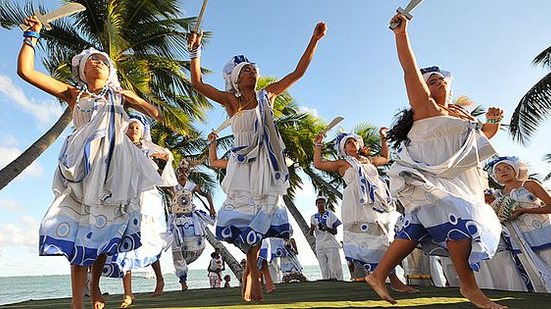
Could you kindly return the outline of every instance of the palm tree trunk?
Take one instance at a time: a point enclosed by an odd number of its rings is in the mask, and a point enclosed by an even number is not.
[[[243,269],[240,264],[224,245],[222,242],[216,239],[215,235],[211,232],[209,228],[205,228],[207,241],[216,249],[218,249],[224,261],[230,269],[239,280],[242,278],[243,273]]]
[[[8,184],[39,157],[59,136],[72,120],[71,108],[66,108],[64,112],[53,126],[18,157],[2,169],[0,171],[0,190]]]
[[[286,206],[289,211],[299,226],[306,239],[315,255],[316,255],[315,244],[315,237],[310,234],[310,230],[309,225],[295,205],[293,201],[286,195],[284,195],[283,198]]]
[[[303,169],[304,172],[314,181],[330,191],[336,196],[340,199],[342,200],[342,193],[335,188],[329,183],[321,177],[310,170],[308,169]]]

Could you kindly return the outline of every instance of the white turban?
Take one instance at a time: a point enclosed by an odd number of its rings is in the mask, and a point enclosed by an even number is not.
[[[512,156],[507,156],[503,157],[499,157],[490,163],[492,167],[490,175],[497,183],[504,185],[497,180],[496,169],[497,165],[503,163],[508,165],[512,167],[515,172],[515,178],[520,181],[528,179],[528,168],[525,162],[521,161],[518,157]]]
[[[342,133],[337,136],[337,137],[335,141],[334,147],[340,157],[346,157],[347,155],[345,149],[345,145],[347,140],[351,138],[355,139],[359,144],[359,148],[362,149],[364,146],[364,142],[362,137],[356,134],[350,133]]]
[[[247,65],[251,65],[256,66],[257,74],[260,75],[259,69],[257,65],[251,62],[243,55],[238,55],[232,57],[226,64],[223,69],[223,75],[225,82],[225,87],[226,91],[235,93],[236,98],[241,96],[237,83],[241,70]]]
[[[84,50],[79,54],[74,56],[71,62],[73,75],[77,81],[78,85],[82,86],[86,84],[85,72],[84,71],[85,65],[90,56],[97,54],[101,55],[108,60],[109,71],[109,75],[107,81],[107,87],[117,90],[122,88],[121,87],[117,77],[116,69],[113,62],[107,53],[99,51],[92,47]]]
[[[147,120],[144,115],[138,114],[130,114],[129,117],[128,124],[130,124],[134,122],[139,124],[139,125],[141,129],[141,135],[142,133],[141,139],[148,142],[152,142],[151,134],[150,130],[150,126]]]
[[[438,75],[443,78],[449,83],[452,81],[452,76],[450,72],[442,70],[437,66],[431,66],[433,67],[429,67],[420,69],[422,75],[425,82],[428,82],[429,78],[434,74]]]

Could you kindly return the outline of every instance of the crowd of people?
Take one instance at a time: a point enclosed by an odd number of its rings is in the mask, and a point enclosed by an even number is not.
[[[289,173],[284,154],[285,147],[272,112],[274,100],[304,75],[326,30],[326,23],[318,23],[294,71],[258,91],[259,67],[243,55],[231,57],[223,69],[225,89],[219,90],[203,81],[200,61],[202,33],[192,33],[189,38],[191,83],[197,92],[223,106],[231,120],[234,146],[228,159],[218,159],[216,153],[216,134],[211,134],[209,158],[212,167],[226,169],[222,186],[226,199],[216,212],[211,195],[188,179],[194,164],[182,159],[174,172],[172,152],[152,143],[147,117],[159,120],[162,116],[158,108],[120,86],[114,64],[106,53],[90,48],[72,58],[72,69],[77,85],[68,85],[34,69],[34,50],[42,25],[35,15],[24,20],[29,27],[18,58],[18,73],[27,82],[67,103],[73,111],[74,130],[67,138],[61,151],[54,181],[55,199],[46,214],[40,228],[40,255],[65,255],[71,264],[72,308],[83,308],[86,277],[90,267],[90,297],[93,309],[106,306],[100,288],[101,275],[123,278],[124,298],[121,307],[132,305],[131,270],[152,265],[158,281],[152,297],[161,296],[164,285],[159,263],[159,256],[171,246],[175,271],[183,290],[187,289],[188,266],[204,252],[207,225],[214,225],[216,238],[235,245],[246,255],[241,281],[243,302],[263,301],[263,284],[267,293],[275,292],[274,282],[305,281],[283,198],[289,186]],[[317,211],[311,218],[310,232],[316,238],[316,253],[324,280],[343,280],[339,243],[334,236],[342,224],[344,256],[355,274],[358,267],[367,275],[363,279],[384,301],[396,303],[384,282],[389,279],[392,291],[400,293],[417,293],[417,289],[401,281],[394,270],[413,251],[420,247],[428,256],[439,256],[449,286],[456,277],[461,294],[479,308],[507,308],[490,300],[478,287],[544,292],[551,292],[551,219],[551,195],[536,181],[528,179],[526,166],[515,157],[498,157],[489,140],[498,132],[504,112],[498,108],[488,108],[484,124],[451,101],[451,74],[437,67],[419,68],[409,40],[407,18],[397,13],[391,20],[397,27],[393,30],[410,106],[399,114],[392,128],[380,130],[380,156],[372,156],[359,135],[343,132],[334,141],[337,160],[327,160],[323,155],[324,134],[315,137],[314,168],[329,172],[338,172],[346,182],[339,216],[327,208],[327,198],[320,196],[315,201]],[[211,255],[207,273],[211,287],[230,286],[229,276],[222,277],[224,262],[216,250]],[[390,163],[389,142],[397,151],[388,174],[389,184],[379,176],[377,167]],[[503,189],[488,193],[488,180],[482,164],[489,159],[488,173]],[[195,194],[208,200],[207,212],[197,209],[192,201]],[[403,211],[399,229],[393,219],[398,203]],[[129,117],[128,108],[142,114]],[[158,160],[165,161],[159,171]]]

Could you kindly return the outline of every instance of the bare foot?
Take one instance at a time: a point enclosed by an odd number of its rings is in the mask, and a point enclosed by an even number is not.
[[[130,306],[135,300],[135,297],[132,295],[125,295],[122,302],[120,306],[120,308],[126,308]]]
[[[99,287],[95,288],[92,288],[90,292],[90,295],[92,307],[94,309],[103,309],[105,306],[105,300],[103,296]]]
[[[476,289],[460,288],[460,293],[465,297],[478,308],[491,309],[507,309],[508,307],[496,303],[489,299],[480,289]]]
[[[183,292],[188,290],[188,288],[187,283],[183,282],[185,283],[181,283],[181,291]]]
[[[156,287],[154,291],[150,296],[151,298],[157,297],[163,294],[164,286],[164,280],[162,279],[157,281]]]
[[[397,301],[393,299],[389,293],[387,288],[384,282],[385,277],[381,280],[372,274],[365,277],[365,282],[378,294],[380,298],[392,304],[396,304],[398,302]]]
[[[274,292],[276,289],[275,285],[272,282],[271,284],[267,284],[265,285],[266,293],[270,294]]]
[[[393,275],[389,275],[389,279],[391,284],[391,289],[396,292],[401,293],[406,293],[411,294],[420,292],[419,291],[411,286],[404,284],[395,274]]]

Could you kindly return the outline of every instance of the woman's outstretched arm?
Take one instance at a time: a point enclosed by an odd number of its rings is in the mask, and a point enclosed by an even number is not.
[[[327,30],[327,25],[323,22],[319,22],[316,26],[313,33],[308,45],[305,51],[299,61],[294,71],[290,73],[280,80],[267,86],[266,90],[270,95],[272,97],[276,96],[282,93],[286,90],[293,84],[301,78],[305,73],[315,53],[319,41],[325,34]]]
[[[75,99],[74,94],[77,90],[76,88],[67,84],[57,80],[46,74],[35,70],[34,64],[35,60],[35,47],[38,39],[27,35],[18,56],[17,67],[17,73],[22,79],[36,87],[68,103],[69,107],[73,108]],[[36,16],[25,17],[24,24],[30,27],[26,35],[35,34],[33,33],[39,34],[42,28],[42,23],[38,20]]]

